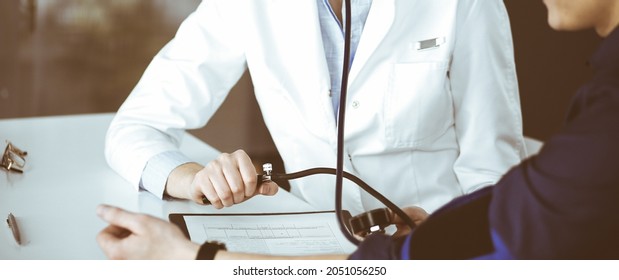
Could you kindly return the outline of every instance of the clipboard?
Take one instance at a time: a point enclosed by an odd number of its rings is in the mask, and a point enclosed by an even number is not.
[[[196,243],[202,243],[208,241],[215,241],[225,243],[229,251],[272,255],[293,256],[323,254],[349,254],[355,250],[356,246],[348,241],[341,232],[335,216],[335,211],[316,211],[312,212],[260,213],[224,213],[220,214],[206,213],[169,213],[169,221],[178,226],[186,237]],[[346,221],[351,216],[347,210],[342,213]]]

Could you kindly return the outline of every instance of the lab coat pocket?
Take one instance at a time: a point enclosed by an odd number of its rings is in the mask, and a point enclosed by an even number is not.
[[[438,61],[440,62],[420,62],[395,64],[391,78],[390,85],[385,102],[385,135],[387,142],[395,147],[421,148],[430,143],[447,130],[453,122],[453,104],[447,76],[448,68],[448,62]]]

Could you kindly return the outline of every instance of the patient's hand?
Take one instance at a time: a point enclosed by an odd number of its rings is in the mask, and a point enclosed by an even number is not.
[[[147,215],[134,213],[115,207],[104,205],[100,205],[97,209],[97,213],[99,217],[110,224],[99,233],[97,237],[97,242],[106,256],[111,259],[195,259],[197,255],[200,245],[193,243],[185,237],[178,227],[166,221]]]
[[[429,215],[425,210],[419,207],[415,206],[408,207],[402,208],[403,212],[407,214],[416,225],[421,224]],[[392,222],[396,225],[397,229],[393,236],[401,236],[409,234],[411,231],[410,227],[397,215],[394,212],[390,211],[391,217]]]

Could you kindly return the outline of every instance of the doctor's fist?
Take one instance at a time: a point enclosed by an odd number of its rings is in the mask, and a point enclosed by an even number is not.
[[[238,150],[232,153],[222,153],[219,157],[203,167],[195,163],[190,163],[180,166],[171,173],[166,190],[171,196],[189,199],[203,205],[203,198],[206,198],[214,207],[218,209],[240,203],[258,194],[265,195],[272,195],[276,194],[279,188],[274,182],[258,182],[257,174],[254,166],[249,156],[242,150]]]

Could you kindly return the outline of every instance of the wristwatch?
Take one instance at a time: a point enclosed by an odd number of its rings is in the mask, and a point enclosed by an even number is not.
[[[208,241],[201,245],[201,246],[197,254],[196,259],[197,260],[213,260],[216,254],[219,250],[226,250],[226,248],[225,244],[220,242],[214,241]]]

